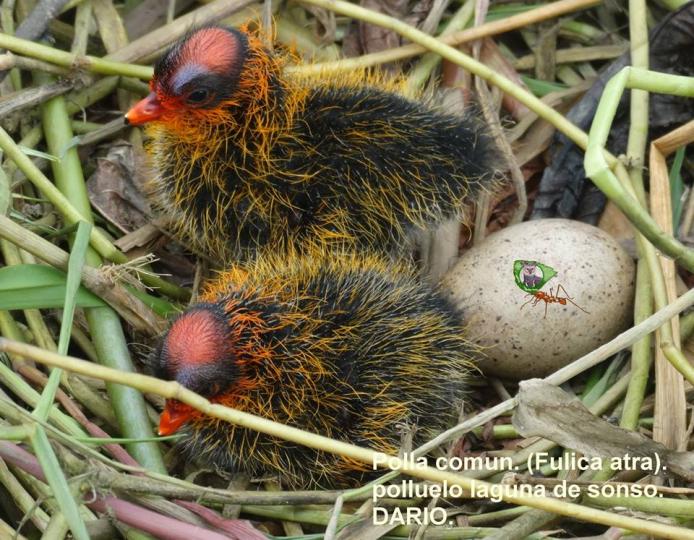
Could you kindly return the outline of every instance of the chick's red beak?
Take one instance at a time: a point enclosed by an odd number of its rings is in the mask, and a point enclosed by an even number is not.
[[[173,399],[166,400],[165,408],[161,415],[158,432],[160,436],[170,435],[175,433],[186,423],[192,418],[194,410],[192,407]]]
[[[130,125],[140,125],[160,118],[164,111],[162,105],[155,92],[151,92],[148,96],[141,100],[132,107],[125,116],[125,118]]]

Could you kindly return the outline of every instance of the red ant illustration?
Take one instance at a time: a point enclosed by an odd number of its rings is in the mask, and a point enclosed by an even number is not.
[[[538,291],[528,294],[531,298],[522,305],[520,309],[522,310],[526,305],[532,302],[532,308],[540,302],[545,302],[544,318],[546,318],[547,314],[548,305],[552,303],[558,303],[565,306],[569,302],[585,313],[590,313],[574,302],[572,296],[571,298],[565,288],[560,284],[558,284],[556,296],[553,292],[553,288],[550,288],[549,294],[543,291]],[[562,290],[565,296],[558,296]]]

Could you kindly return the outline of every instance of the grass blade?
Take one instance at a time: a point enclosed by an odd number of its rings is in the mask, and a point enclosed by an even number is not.
[[[76,305],[74,299],[77,292],[80,286],[82,269],[86,260],[86,255],[89,244],[90,235],[92,227],[88,222],[80,221],[69,260],[66,288],[65,304],[59,339],[58,350],[61,354],[66,354],[70,337],[70,333]]]
[[[36,425],[30,439],[35,453],[62,514],[76,540],[89,540],[89,535],[79,510],[79,504],[75,499],[43,427]],[[80,286],[81,271],[84,264],[92,225],[81,221],[78,227],[69,262],[67,279],[64,288],[64,310],[58,350],[62,355],[67,352],[77,296]],[[55,368],[51,373],[47,383],[34,411],[33,415],[43,421],[47,420],[60,382],[63,369]]]
[[[89,535],[80,514],[78,505],[73,496],[66,478],[61,470],[60,465],[50,444],[47,436],[42,426],[36,425],[35,430],[30,439],[37,458],[55,497],[56,502],[60,508],[69,526],[72,533],[77,540],[89,540]]]
[[[72,325],[76,304],[76,295],[80,285],[82,269],[84,265],[90,237],[91,224],[80,220],[68,264],[68,271],[66,285],[62,320],[58,346],[58,351],[61,355],[67,353]],[[45,421],[57,391],[62,373],[62,369],[54,369],[50,375],[39,402],[34,412],[35,416]]]

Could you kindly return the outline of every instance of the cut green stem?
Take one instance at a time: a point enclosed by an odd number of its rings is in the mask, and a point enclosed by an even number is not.
[[[42,117],[45,136],[49,151],[54,154],[63,156],[60,161],[51,163],[57,188],[68,199],[78,215],[91,223],[91,211],[80,161],[76,148],[69,145],[73,135],[70,125],[70,120],[63,97],[56,97],[42,105]],[[125,371],[134,371],[123,330],[117,313],[109,307],[85,309],[85,313],[92,337],[101,363]],[[153,434],[142,395],[133,389],[110,383],[107,387],[122,432],[127,438],[138,439],[151,438]],[[166,471],[158,445],[154,443],[131,443],[128,448],[138,462],[148,469],[160,472]],[[88,250],[86,260],[89,265],[97,267],[102,263],[96,251]]]
[[[694,78],[658,73],[638,68],[625,67],[607,83],[595,114],[590,133],[584,164],[587,176],[618,206],[642,234],[656,247],[666,254],[672,257],[686,269],[694,272],[694,252],[660,229],[655,221],[625,188],[620,183],[607,161],[604,149],[621,96],[626,88],[636,88],[653,92],[689,97],[694,97]]]

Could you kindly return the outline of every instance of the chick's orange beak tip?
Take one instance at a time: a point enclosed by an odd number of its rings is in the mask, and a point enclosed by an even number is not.
[[[132,107],[125,116],[126,122],[131,125],[140,125],[160,118],[163,112],[163,107],[155,92],[151,92],[148,96],[141,100]]]
[[[175,400],[167,400],[165,408],[160,417],[158,433],[161,436],[171,435],[175,433],[186,423],[191,419],[194,409],[189,406]]]

